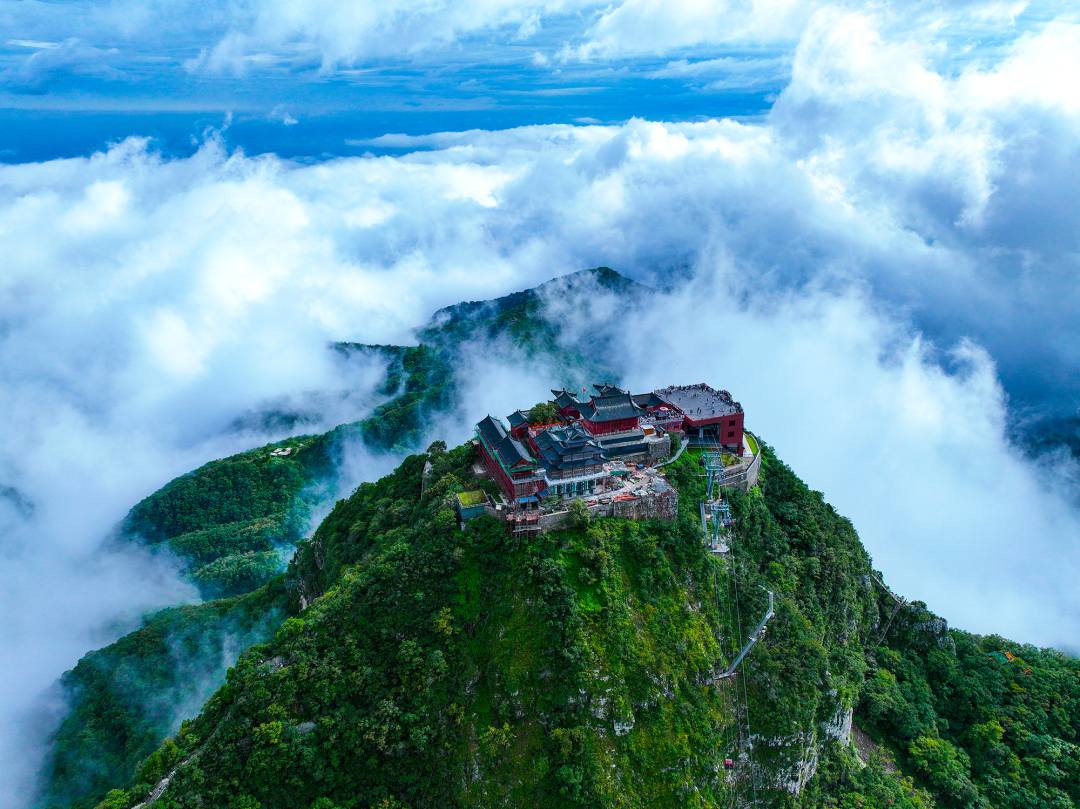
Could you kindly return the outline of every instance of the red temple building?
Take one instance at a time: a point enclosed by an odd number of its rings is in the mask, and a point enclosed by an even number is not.
[[[560,414],[565,418],[571,418],[576,419],[582,417],[579,408],[581,403],[577,398],[575,394],[567,390],[553,390],[554,403]],[[584,388],[582,392],[584,396]]]
[[[476,430],[481,450],[480,454],[489,470],[505,494],[514,499],[534,496],[547,486],[542,477],[537,475],[538,465],[521,442],[507,433],[500,420],[493,419],[490,415],[477,424]]]
[[[744,451],[743,410],[727,391],[717,391],[706,385],[672,386],[636,396],[609,384],[596,384],[596,395],[587,396],[583,389],[581,397],[566,389],[551,391],[563,424],[530,425],[528,412],[517,410],[508,417],[510,431],[489,415],[476,425],[477,443],[481,457],[505,496],[519,504],[527,504],[547,496],[578,497],[603,491],[604,481],[612,474],[605,466],[605,462],[651,463],[671,451],[670,433],[685,434],[693,444],[721,447],[741,457]]]
[[[510,435],[514,438],[520,441],[526,438],[530,426],[527,413],[519,409],[508,416],[508,421],[510,425]]]
[[[639,418],[647,412],[636,405],[628,392],[620,391],[609,386],[596,386],[598,390],[607,389],[600,396],[592,397],[590,401],[579,406],[583,427],[596,436],[639,429]]]

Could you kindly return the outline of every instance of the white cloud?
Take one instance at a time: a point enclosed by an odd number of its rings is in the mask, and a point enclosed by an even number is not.
[[[359,0],[344,3],[321,0],[286,2],[271,1],[257,5],[237,4],[244,22],[212,45],[205,47],[200,56],[186,63],[189,70],[196,71],[243,73],[250,65],[246,62],[252,54],[266,51],[284,53],[293,48],[310,49],[317,55],[321,71],[330,71],[381,56],[409,54],[448,46],[463,36],[516,29],[511,38],[521,40],[532,38],[541,28],[543,15],[571,13],[595,4],[590,0],[525,0],[485,0],[478,2],[433,3],[428,0],[399,0],[376,4]]]
[[[77,37],[68,37],[61,43],[27,40],[10,40],[9,44],[25,47],[34,48],[35,52],[24,58],[16,65],[0,72],[0,80],[16,92],[37,94],[45,92],[53,82],[70,75],[109,79],[116,79],[124,74],[114,66],[120,55],[116,48],[104,49],[87,44]]]
[[[28,40],[22,40],[17,39],[13,40],[9,40],[7,44],[38,49],[50,49],[60,47],[59,43],[51,42]]]
[[[676,49],[705,45],[763,42],[774,43],[795,43],[806,21],[821,3],[792,0],[777,0],[773,2],[755,2],[751,0],[726,0],[720,3],[701,2],[697,0],[628,0],[608,9],[588,31],[585,43],[578,52],[584,57],[632,52],[666,53]]]
[[[1080,520],[1068,501],[1054,494],[1049,481],[1004,439],[1008,415],[993,363],[983,349],[964,341],[949,352],[962,371],[946,375],[926,341],[877,311],[858,293],[789,298],[775,308],[725,309],[731,291],[701,283],[666,304],[662,312],[683,326],[638,330],[630,344],[638,356],[651,353],[678,358],[672,365],[645,364],[629,378],[640,387],[669,381],[688,383],[708,380],[731,389],[746,407],[748,427],[759,432],[810,486],[821,491],[840,513],[850,518],[888,582],[908,599],[920,599],[960,628],[1076,650],[1080,644],[1080,599],[1072,583],[1080,566]],[[708,351],[687,351],[689,345],[708,347]],[[715,319],[704,316],[705,308],[718,313]]]
[[[90,2],[74,8],[7,2],[2,8],[16,47],[55,48],[51,56],[41,50],[8,68],[4,76],[12,87],[38,93],[66,74],[119,77],[121,68],[141,77],[151,73],[167,84],[178,64],[192,74],[242,75],[316,69],[325,75],[390,58],[407,60],[464,48],[479,62],[532,61],[540,66],[553,57],[576,61],[619,59],[642,54],[683,55],[689,50],[765,48],[788,51],[798,43],[817,12],[841,12],[851,6],[814,0],[729,0],[707,3],[696,0],[623,0],[611,4],[585,0],[392,0],[388,2],[311,0],[226,0],[210,5],[188,2],[165,5],[139,0]],[[1069,11],[1057,0],[1042,0],[1032,13],[1025,3],[978,0],[943,3],[921,0],[898,7],[881,7],[895,30],[918,28],[950,33],[965,41],[1014,38],[1036,22]],[[523,58],[518,44],[524,39],[539,46]]]

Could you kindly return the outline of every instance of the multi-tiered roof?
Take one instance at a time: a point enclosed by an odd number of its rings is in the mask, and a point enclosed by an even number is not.
[[[635,403],[629,393],[621,391],[595,397],[586,403],[579,403],[578,408],[582,417],[593,423],[597,423],[636,418],[645,415],[645,411]]]
[[[491,454],[498,459],[504,470],[508,473],[522,471],[535,468],[536,462],[522,443],[508,434],[500,421],[488,415],[477,424],[477,432]]]
[[[579,407],[581,403],[578,399],[575,393],[565,389],[557,390],[552,388],[551,392],[554,397],[554,402],[557,408],[562,412],[571,408],[575,409]]]
[[[601,447],[585,430],[575,426],[566,427],[549,427],[535,434],[532,439],[539,451],[541,464],[546,471],[557,470],[564,472],[582,467],[600,465],[606,460]]]

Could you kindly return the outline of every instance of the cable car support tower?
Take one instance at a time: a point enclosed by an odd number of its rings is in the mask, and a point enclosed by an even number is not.
[[[712,553],[722,553],[727,550],[721,540],[721,533],[726,534],[732,524],[730,505],[720,492],[724,471],[721,452],[715,448],[702,453],[701,464],[704,466],[707,480],[707,488],[706,499],[700,503],[702,525],[706,547]]]

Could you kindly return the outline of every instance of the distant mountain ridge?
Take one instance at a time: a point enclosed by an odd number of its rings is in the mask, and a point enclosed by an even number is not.
[[[433,418],[450,413],[459,403],[455,367],[465,346],[492,345],[504,339],[527,357],[546,356],[556,366],[585,378],[618,378],[608,369],[558,344],[560,326],[545,319],[541,304],[548,295],[565,299],[601,291],[630,296],[652,291],[606,267],[558,277],[536,288],[492,300],[462,303],[439,311],[453,312],[442,326],[427,325],[416,331],[421,340],[417,347],[340,342],[330,347],[346,360],[359,355],[385,362],[384,377],[375,390],[390,399],[374,408],[369,417],[317,435],[300,435],[213,462],[174,480],[135,506],[121,525],[121,536],[129,540],[168,544],[178,556],[191,562],[190,574],[206,597],[232,596],[261,586],[277,573],[280,552],[290,549],[305,531],[308,515],[322,503],[335,498],[335,461],[344,442],[361,440],[370,451],[404,454],[420,447]],[[303,415],[275,411],[271,416],[283,424],[303,424]]]

